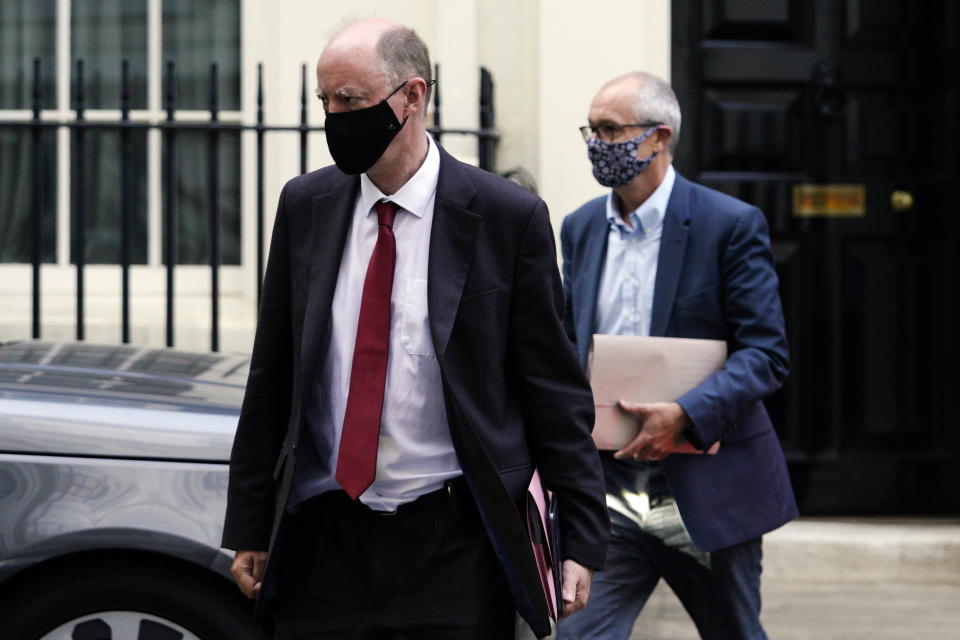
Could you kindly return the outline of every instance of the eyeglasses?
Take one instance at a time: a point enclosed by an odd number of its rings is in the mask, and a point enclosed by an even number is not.
[[[660,122],[645,122],[643,123],[633,123],[620,125],[614,124],[602,124],[595,126],[583,126],[579,128],[584,140],[586,141],[595,136],[601,140],[607,142],[611,142],[618,139],[626,128],[641,127],[648,128],[664,124]]]

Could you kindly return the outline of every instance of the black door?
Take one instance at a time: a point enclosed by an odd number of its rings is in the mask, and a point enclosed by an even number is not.
[[[960,511],[960,441],[957,406],[960,401],[956,326],[958,319],[960,189],[957,182],[960,108],[958,101],[958,3],[951,0],[673,0],[673,79],[685,118],[675,165],[689,177],[757,205],[767,214],[777,258],[794,370],[785,388],[768,402],[786,449],[798,498],[805,513],[947,513]]]

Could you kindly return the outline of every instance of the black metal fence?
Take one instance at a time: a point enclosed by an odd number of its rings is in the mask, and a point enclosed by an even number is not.
[[[324,131],[322,127],[309,125],[307,105],[307,66],[301,65],[299,125],[269,125],[264,119],[263,64],[257,64],[256,123],[221,122],[217,63],[210,64],[209,122],[183,122],[176,119],[176,69],[172,60],[166,63],[163,81],[163,107],[165,120],[154,122],[130,119],[131,98],[128,60],[121,62],[120,103],[121,118],[115,121],[89,120],[85,118],[84,60],[77,60],[73,82],[74,119],[64,122],[42,120],[41,67],[39,57],[33,61],[32,94],[32,120],[0,120],[0,126],[29,130],[31,135],[31,191],[30,238],[32,273],[32,337],[41,338],[42,199],[44,191],[42,168],[44,160],[41,136],[45,129],[67,128],[73,132],[71,184],[73,194],[71,212],[73,223],[72,252],[76,270],[76,339],[83,340],[85,336],[85,249],[86,245],[85,176],[85,133],[92,128],[118,131],[120,136],[120,223],[118,231],[121,274],[121,338],[124,343],[130,342],[130,299],[131,231],[133,215],[133,131],[157,129],[161,132],[164,148],[162,174],[163,261],[166,271],[166,305],[165,330],[166,346],[174,347],[174,286],[177,263],[176,150],[178,132],[189,130],[207,132],[207,196],[209,224],[211,295],[211,350],[219,351],[219,309],[221,256],[218,147],[220,133],[227,131],[254,131],[256,139],[256,288],[258,306],[261,297],[265,254],[265,221],[264,156],[266,134],[273,132],[299,132],[300,173],[306,173],[308,164],[307,145],[309,135]],[[445,135],[465,135],[477,138],[479,167],[493,171],[496,140],[493,79],[488,69],[480,67],[479,129],[446,129],[441,126],[441,85],[437,83],[433,91],[434,125],[429,131],[439,143]],[[434,78],[439,77],[439,66],[435,66]]]

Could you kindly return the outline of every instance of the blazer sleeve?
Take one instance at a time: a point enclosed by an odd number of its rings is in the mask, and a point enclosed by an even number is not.
[[[546,488],[557,494],[561,537],[561,549],[564,556],[590,568],[604,568],[610,526],[604,495],[604,483],[598,454],[591,437],[594,415],[592,394],[562,323],[563,293],[557,268],[555,243],[546,206],[539,200],[524,230],[516,266],[511,305],[509,353],[520,389],[520,403],[531,455]]]
[[[751,207],[742,213],[736,223],[723,256],[721,270],[723,311],[727,329],[730,352],[723,368],[677,400],[693,422],[692,434],[694,443],[707,447],[722,439],[736,427],[739,418],[760,401],[778,389],[789,372],[789,359],[785,328],[766,220],[758,209]]]
[[[280,196],[263,284],[261,302],[248,379],[231,455],[227,504],[222,546],[229,549],[267,550],[273,524],[276,488],[273,473],[286,432],[291,407],[292,371],[292,340],[290,304],[289,243],[285,206],[286,186]]]

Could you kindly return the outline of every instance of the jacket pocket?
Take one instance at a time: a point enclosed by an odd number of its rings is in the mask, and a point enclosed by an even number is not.
[[[724,316],[720,296],[720,286],[714,285],[677,298],[674,302],[669,332],[673,335],[689,338],[714,339],[726,339],[726,324],[723,320]]]
[[[685,307],[694,306],[701,304],[705,301],[713,299],[714,300],[719,299],[719,291],[720,287],[718,283],[706,287],[702,287],[696,290],[677,297],[674,302],[675,307]]]

